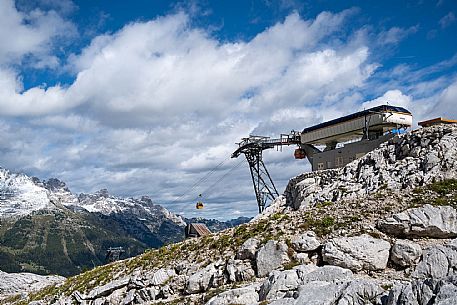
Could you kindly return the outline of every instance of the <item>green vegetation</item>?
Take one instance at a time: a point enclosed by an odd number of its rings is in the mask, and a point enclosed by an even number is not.
[[[322,218],[318,218],[314,217],[309,214],[305,217],[305,222],[301,225],[299,226],[303,229],[308,230],[312,230],[319,236],[323,236],[330,233],[334,228],[335,223],[335,219],[334,218],[330,216],[326,216]]]
[[[11,272],[18,272],[22,271],[40,274],[57,274],[65,276],[70,276],[92,268],[105,262],[106,250],[111,246],[122,246],[131,257],[144,251],[146,245],[130,237],[119,228],[114,225],[109,226],[109,232],[102,220],[90,215],[76,215],[68,211],[54,211],[52,212],[43,212],[27,216],[15,221],[0,221],[0,270]]]
[[[414,197],[412,199],[408,207],[416,207],[421,206],[425,204],[429,204],[437,206],[441,206],[448,205],[457,208],[457,179],[442,180],[444,181],[435,182],[425,187],[421,187],[414,189],[412,193]]]
[[[329,206],[333,205],[333,202],[329,201],[323,201],[325,202],[320,202],[315,206],[320,209],[322,208],[325,208]]]

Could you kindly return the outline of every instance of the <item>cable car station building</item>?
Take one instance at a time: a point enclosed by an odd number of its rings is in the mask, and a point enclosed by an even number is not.
[[[386,105],[382,105],[310,127],[303,130],[300,135],[300,148],[303,153],[297,153],[302,159],[305,155],[310,162],[313,171],[342,167],[376,148],[382,143],[391,138],[401,130],[412,126],[412,116],[409,111],[401,107],[397,107]],[[316,146],[324,146],[323,150],[316,149]]]
[[[330,169],[342,167],[358,158],[375,149],[382,143],[388,140],[403,130],[412,126],[412,114],[405,108],[388,105],[381,105],[309,127],[300,132],[293,131],[288,134],[282,134],[280,138],[274,139],[266,137],[252,135],[238,143],[238,148],[232,153],[232,159],[244,154],[249,165],[259,210],[261,213],[269,200],[274,200],[279,194],[263,161],[262,152],[266,149],[276,148],[284,146],[297,145],[294,155],[296,159],[308,158],[313,171]]]

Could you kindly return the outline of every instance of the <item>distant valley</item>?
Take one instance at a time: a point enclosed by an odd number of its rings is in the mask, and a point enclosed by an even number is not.
[[[125,251],[123,258],[137,255],[149,248],[155,248],[184,239],[184,228],[187,222],[204,222],[211,231],[219,231],[250,220],[242,217],[238,219],[226,222],[204,219],[186,219],[171,212],[159,205],[153,203],[151,199],[145,196],[138,199],[111,196],[105,189],[92,194],[73,194],[62,181],[55,179],[44,181],[19,173],[13,173],[0,167],[0,270],[7,272],[16,272],[25,271],[40,274],[57,274],[65,276],[73,275],[102,264],[106,263],[106,250],[110,247],[122,246]]]

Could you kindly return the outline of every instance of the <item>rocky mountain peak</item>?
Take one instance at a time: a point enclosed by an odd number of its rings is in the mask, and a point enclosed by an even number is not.
[[[70,191],[64,182],[56,178],[49,178],[44,184],[45,187],[50,191],[61,191],[70,192]]]
[[[439,125],[420,129],[397,136],[384,143],[377,149],[369,153],[364,157],[353,162],[342,168],[306,173],[291,179],[285,191],[286,202],[279,199],[269,210],[272,211],[282,204],[293,209],[304,208],[321,203],[360,198],[383,189],[388,189],[394,191],[409,189],[410,190],[439,180],[457,178],[457,172],[451,169],[457,168],[457,125]]]

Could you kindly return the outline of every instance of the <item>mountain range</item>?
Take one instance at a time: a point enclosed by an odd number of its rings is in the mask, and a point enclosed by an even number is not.
[[[203,219],[187,219],[173,213],[158,204],[154,204],[149,197],[133,198],[123,198],[110,195],[105,188],[93,194],[73,194],[63,181],[53,178],[46,181],[20,173],[15,173],[0,167],[0,270],[7,272],[15,272],[24,271],[39,274],[57,274],[65,276],[73,275],[102,264],[106,262],[106,251],[111,247],[124,247],[123,258],[140,254],[149,248],[155,248],[184,239],[184,226],[190,222],[203,222],[213,231],[225,229],[249,220],[249,218],[240,218],[236,220],[225,222]]]

